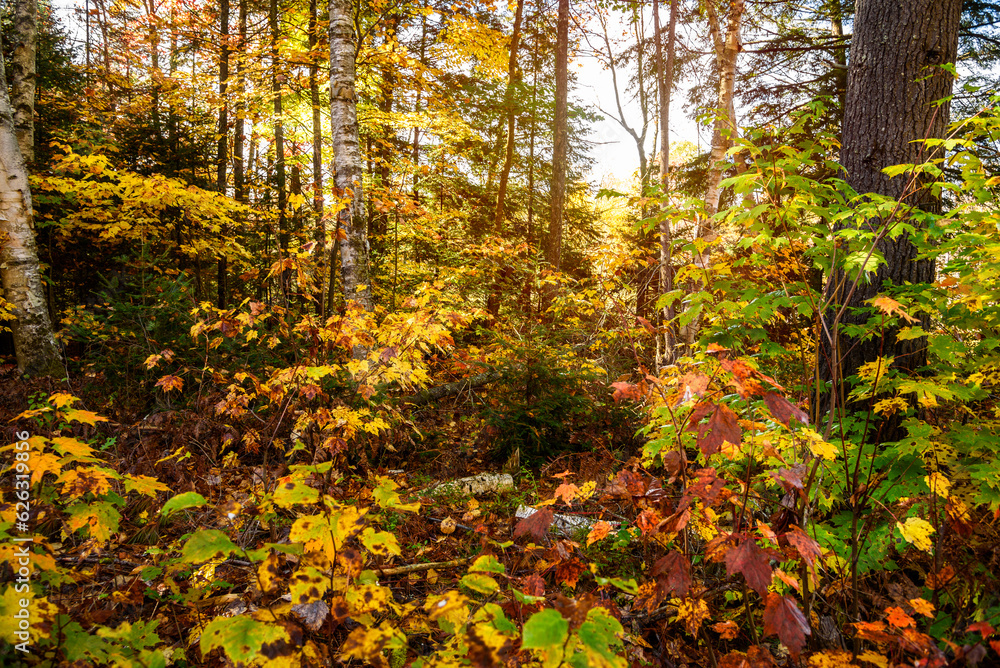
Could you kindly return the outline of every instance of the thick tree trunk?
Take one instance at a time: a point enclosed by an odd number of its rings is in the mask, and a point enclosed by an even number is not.
[[[939,213],[941,203],[927,190],[904,192],[908,176],[890,178],[881,172],[886,167],[903,163],[919,163],[930,157],[918,139],[945,136],[949,112],[948,104],[937,106],[933,103],[952,94],[953,77],[936,66],[955,62],[962,0],[914,0],[904,3],[858,0],[850,56],[841,156],[848,183],[859,193],[874,193],[899,198],[905,195],[905,203]],[[866,302],[883,291],[885,284],[923,283],[933,281],[934,269],[932,261],[916,260],[916,250],[906,233],[879,241],[877,247],[887,262],[855,285],[840,272],[832,273],[825,288],[833,306],[826,314],[828,330],[834,335],[838,326],[864,323],[868,320]],[[840,335],[834,342],[826,338],[819,359],[821,378],[832,381],[835,393],[844,389],[841,381],[855,374],[861,365],[883,356],[895,358],[895,368],[910,373],[926,364],[926,339],[897,341],[896,331],[886,331],[864,342]],[[887,421],[877,440],[886,441],[902,436],[897,425]],[[847,307],[838,323],[833,320],[846,300]]]
[[[219,86],[220,104],[218,122],[218,132],[216,186],[218,192],[225,195],[227,186],[228,141],[228,105],[227,92],[229,72],[229,0],[220,0],[220,35]],[[217,307],[222,309],[226,308],[228,299],[228,268],[226,254],[220,254],[217,259]],[[227,234],[227,230],[223,228],[223,235]]]
[[[24,161],[30,165],[34,160],[34,105],[36,84],[37,0],[14,0],[13,33],[14,41],[11,62],[11,90],[13,109],[13,119],[19,147]]]
[[[554,142],[552,163],[551,204],[549,227],[546,246],[546,259],[552,269],[556,270],[560,268],[567,171],[568,115],[568,46],[569,0],[558,0],[557,38],[556,46]]]
[[[18,145],[3,63],[0,59],[0,236],[6,237],[0,244],[0,273],[4,298],[11,304],[16,320],[11,324],[19,370],[30,375],[62,375],[64,371],[59,350],[55,341],[40,273],[34,235],[33,210],[26,166]]]
[[[356,41],[350,0],[330,0],[330,59],[331,111],[333,131],[334,169],[334,183],[338,195],[349,197],[349,204],[338,214],[339,227],[347,237],[340,243],[341,271],[345,300],[357,302],[367,311],[373,310],[369,282],[369,250],[362,183],[362,158],[360,150],[356,89]]]
[[[670,155],[669,132],[669,111],[674,72],[676,25],[678,0],[671,0],[666,59],[664,63],[659,14],[659,0],[653,0],[656,66],[659,98],[660,144],[659,174],[662,197],[661,209],[668,208]],[[664,212],[659,223],[660,251],[659,276],[660,295],[673,291],[672,244],[672,232],[669,219]],[[657,366],[672,364],[675,356],[676,339],[672,322],[675,315],[673,304],[663,307],[661,315],[662,323],[662,337],[657,340]]]

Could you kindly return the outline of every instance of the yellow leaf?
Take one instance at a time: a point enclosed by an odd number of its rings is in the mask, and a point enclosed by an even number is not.
[[[926,521],[920,518],[914,517],[909,517],[905,523],[897,521],[897,527],[905,540],[921,550],[930,552],[932,547],[932,542],[930,536],[934,531],[934,527]]]
[[[911,605],[915,612],[929,618],[934,618],[934,604],[922,598],[909,599],[910,606]]]
[[[63,408],[72,404],[79,400],[79,399],[68,393],[55,393],[49,397],[49,402],[53,404],[58,408]]]
[[[696,635],[703,621],[709,618],[710,614],[708,607],[705,601],[701,599],[688,598],[681,601],[677,607],[678,611],[676,621],[684,621],[687,632],[693,636]]]
[[[803,433],[807,440],[807,445],[811,453],[815,456],[821,457],[824,459],[832,460],[836,458],[837,452],[836,446],[831,443],[827,442],[815,431],[811,429],[804,429]]]
[[[932,492],[943,498],[947,499],[949,496],[949,492],[951,484],[949,480],[944,475],[939,472],[932,472],[929,476],[925,476],[924,480]]]
[[[93,426],[96,426],[97,421],[108,421],[108,419],[95,413],[90,411],[70,409],[65,409],[63,414],[67,420],[83,423]]]
[[[879,668],[888,668],[889,662],[887,658],[871,650],[868,650],[858,655],[858,660],[875,665]]]

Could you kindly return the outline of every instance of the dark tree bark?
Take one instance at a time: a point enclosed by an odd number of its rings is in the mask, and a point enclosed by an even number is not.
[[[556,48],[554,142],[552,163],[551,204],[549,227],[546,248],[546,259],[553,270],[560,269],[567,168],[568,118],[568,46],[569,0],[559,0],[558,5],[557,35]]]
[[[939,213],[941,203],[926,190],[907,188],[908,176],[890,178],[881,172],[886,167],[903,163],[920,163],[929,157],[919,139],[945,136],[949,112],[948,104],[937,106],[933,103],[952,94],[953,77],[938,66],[956,61],[961,0],[912,0],[906,3],[886,0],[858,0],[850,56],[841,158],[848,182],[858,193],[875,193],[896,198],[905,197],[904,203]],[[893,239],[883,238],[876,246],[887,262],[856,286],[837,271],[829,277],[826,289],[835,306],[826,313],[827,330],[833,330],[832,318],[846,299],[847,307],[838,325],[867,323],[866,301],[883,292],[887,284],[921,283],[933,281],[934,269],[932,261],[916,260],[916,251],[908,235],[902,234]],[[832,381],[839,405],[845,388],[840,381],[854,375],[861,365],[883,356],[895,357],[895,367],[910,373],[926,364],[926,339],[897,341],[895,331],[886,331],[864,342],[839,335],[834,345],[825,337],[819,360],[821,378]],[[877,440],[887,441],[903,435],[887,420]]]
[[[676,28],[678,9],[678,0],[671,0],[670,5],[667,52],[664,60],[659,17],[659,0],[653,0],[654,29],[656,70],[658,84],[660,135],[660,149],[659,174],[662,193],[665,197],[669,190],[670,151],[669,146],[669,110],[674,73]],[[659,277],[660,294],[665,294],[673,290],[672,245],[672,232],[669,218],[663,214],[659,224],[660,250]],[[663,307],[661,316],[663,323],[662,338],[657,339],[657,364],[662,366],[674,362],[676,338],[672,321],[675,315],[673,304]],[[662,205],[665,209],[669,204],[665,198]]]
[[[286,213],[287,198],[286,193],[286,170],[284,152],[284,129],[281,85],[285,76],[280,72],[279,55],[279,25],[277,0],[271,0],[269,6],[269,25],[271,33],[272,87],[274,120],[276,182],[278,214],[278,227],[279,241],[282,257],[288,257],[289,235]],[[282,285],[287,299],[287,272],[283,272]]]
[[[323,184],[321,107],[319,87],[319,75],[321,56],[318,47],[320,35],[317,0],[310,0],[309,31],[310,64],[309,77],[310,97],[312,109],[312,160],[313,182],[313,205],[316,222],[315,236],[316,248],[314,255],[317,265],[319,279],[315,295],[317,299],[316,308],[320,316],[325,315],[326,298],[325,291],[327,285],[324,272],[328,255],[326,251],[326,232],[324,218],[324,203]]]
[[[227,92],[229,72],[229,0],[220,0],[220,32],[219,87],[220,102],[218,122],[218,131],[216,187],[218,192],[225,194],[227,185],[228,141],[228,105]],[[217,304],[220,309],[226,308],[228,300],[228,273],[227,258],[224,253],[217,257]],[[227,234],[229,230],[223,229],[223,235]]]

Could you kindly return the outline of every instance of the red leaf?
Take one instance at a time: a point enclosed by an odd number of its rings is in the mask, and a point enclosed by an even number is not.
[[[688,595],[691,582],[690,563],[687,557],[679,552],[673,551],[656,561],[651,574],[656,577],[659,585],[665,590],[675,596],[684,597]]]
[[[793,489],[804,490],[804,484],[802,478],[806,471],[806,466],[802,464],[798,464],[791,468],[782,468],[775,471],[771,471],[769,474],[775,481],[779,483],[786,493],[791,493]]]
[[[799,424],[808,425],[809,421],[808,415],[802,410],[790,402],[785,398],[773,392],[766,392],[763,398],[772,416],[787,427],[791,427],[790,421],[793,417]]]
[[[615,389],[613,396],[613,400],[617,403],[624,399],[629,400],[640,400],[642,397],[639,385],[637,385],[622,381],[623,382],[615,382],[611,384]]]
[[[556,568],[555,575],[557,581],[562,582],[569,586],[571,589],[575,589],[579,578],[583,572],[588,570],[586,566],[578,559],[570,559],[572,560],[560,562]]]
[[[648,536],[656,533],[658,529],[661,518],[658,512],[653,509],[644,509],[636,519],[636,524],[642,532],[643,536]]]
[[[520,521],[515,528],[514,537],[518,538],[528,533],[535,541],[541,541],[545,536],[553,520],[553,510],[549,507],[545,507]]]
[[[789,543],[794,546],[806,563],[815,571],[815,563],[822,555],[822,550],[819,544],[799,527],[793,526],[790,531],[784,534]]]
[[[976,622],[972,624],[967,628],[967,632],[978,632],[985,638],[987,638],[993,634],[995,630],[988,622],[982,621],[980,622]]]
[[[735,548],[729,550],[725,558],[728,574],[742,573],[750,587],[763,597],[767,594],[767,589],[771,582],[773,571],[768,562],[769,552],[760,548],[753,539],[747,538]]]
[[[741,441],[741,431],[735,413],[726,406],[709,402],[702,402],[696,405],[689,418],[687,430],[696,431],[698,435],[698,444],[704,455],[710,455],[719,451],[724,440],[737,446]],[[698,424],[706,417],[710,417],[707,424]]]
[[[763,614],[764,628],[765,635],[777,635],[779,639],[789,650],[793,658],[797,658],[801,651],[805,646],[805,636],[811,633],[809,626],[805,617],[791,597],[770,593],[767,597],[767,603]]]
[[[717,475],[715,468],[710,467],[699,469],[693,473],[698,478],[690,484],[687,491],[688,493],[697,497],[707,506],[713,505],[724,487],[725,481]]]

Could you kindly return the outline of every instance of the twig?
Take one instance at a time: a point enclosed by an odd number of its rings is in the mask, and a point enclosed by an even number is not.
[[[463,565],[471,560],[471,556],[448,561],[413,564],[390,568],[380,569],[374,570],[377,574],[382,576],[399,575],[423,571],[438,568],[450,568]]]

